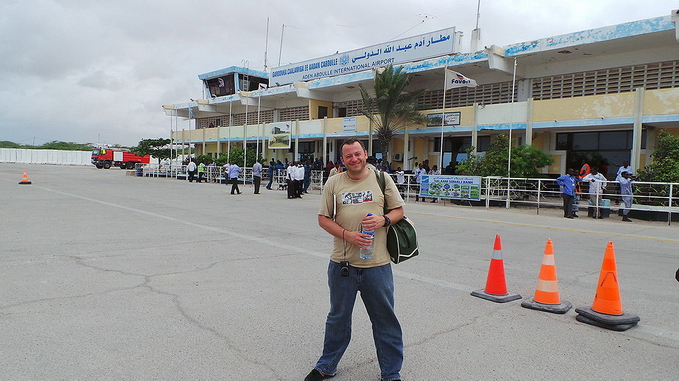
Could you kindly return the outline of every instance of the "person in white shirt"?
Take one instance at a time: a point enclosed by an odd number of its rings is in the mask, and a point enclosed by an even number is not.
[[[293,162],[289,162],[286,171],[287,193],[287,198],[289,199],[293,198],[294,192],[295,177],[294,175],[295,167]]]
[[[616,177],[617,177],[621,176],[622,172],[627,172],[630,176],[634,176],[633,175],[632,167],[629,165],[629,161],[625,160],[622,165],[623,166],[620,166],[617,172]]]
[[[419,166],[414,172],[415,177],[415,181],[418,185],[418,189],[415,202],[419,201],[419,184],[421,183],[422,177],[423,175],[427,175],[427,172],[425,168],[424,170],[423,164],[419,164]],[[426,201],[425,197],[422,197],[422,201],[424,202]]]
[[[602,174],[598,172],[596,168],[592,167],[591,172],[582,178],[581,181],[585,182],[589,182],[589,205],[595,208],[592,217],[601,219],[603,218],[600,212],[600,206],[603,192],[606,188],[607,180]]]
[[[398,167],[396,171],[395,170],[397,188],[402,198],[404,198],[405,184],[405,174],[401,167]]]
[[[615,179],[619,182],[621,198],[625,205],[625,207],[622,212],[623,214],[622,221],[629,222],[633,222],[628,216],[629,211],[632,207],[633,201],[633,195],[632,184],[636,179],[630,176],[628,172],[624,171]]]
[[[298,161],[294,170],[295,190],[294,197],[297,198],[302,198],[301,194],[302,192],[303,183],[305,170],[301,162],[299,161]]]
[[[195,176],[197,170],[197,166],[195,162],[191,159],[186,168],[188,176],[188,181],[192,183]]]

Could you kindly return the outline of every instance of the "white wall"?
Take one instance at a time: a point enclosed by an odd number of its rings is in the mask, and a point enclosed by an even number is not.
[[[18,149],[10,148],[0,148],[0,163],[42,164],[67,165],[91,165],[91,151],[75,151],[53,150]]]

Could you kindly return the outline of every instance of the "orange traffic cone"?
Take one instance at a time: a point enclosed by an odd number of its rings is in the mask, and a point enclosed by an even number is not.
[[[561,314],[566,313],[572,306],[570,302],[565,301],[561,301],[558,288],[558,282],[556,270],[552,240],[548,239],[545,247],[543,260],[539,275],[538,283],[534,298],[524,300],[521,305],[526,308]]]
[[[578,308],[575,311],[580,314],[575,318],[579,321],[604,328],[619,331],[624,331],[636,325],[640,320],[639,316],[632,314],[623,312],[619,289],[616,263],[613,243],[609,242],[606,249],[599,278],[597,290],[592,307]]]
[[[32,184],[31,181],[28,180],[27,171],[25,170],[23,170],[23,174],[22,179],[19,183],[20,184]]]
[[[471,293],[471,295],[499,303],[503,303],[515,300],[520,299],[521,295],[512,293],[508,293],[506,283],[500,236],[496,235],[493,254],[491,261],[485,289],[476,290]]]

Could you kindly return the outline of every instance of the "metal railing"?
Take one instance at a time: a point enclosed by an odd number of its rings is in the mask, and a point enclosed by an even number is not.
[[[668,224],[672,223],[672,215],[679,213],[679,183],[666,183],[633,181],[632,186],[632,208],[626,208],[622,200],[622,196],[631,196],[621,194],[618,181],[606,181],[606,188],[601,196],[601,202],[590,204],[584,201],[589,199],[588,183],[580,183],[580,199],[579,208],[601,208],[614,210],[627,209],[634,211],[667,213]],[[561,188],[554,179],[523,178],[485,177],[483,181],[483,192],[487,209],[493,203],[504,203],[507,208],[513,206],[528,206],[535,207],[538,214],[541,208],[562,206],[561,193]]]
[[[481,199],[479,202],[487,208],[491,206],[518,207],[534,207],[538,215],[543,208],[562,208],[561,188],[554,179],[538,178],[512,178],[492,177],[482,177]],[[671,224],[673,215],[679,214],[679,183],[668,183],[635,181],[631,184],[633,190],[631,211],[667,213],[667,224]],[[618,211],[625,208],[617,181],[608,181],[605,192],[600,196],[607,202],[590,205],[587,201],[589,196],[587,183],[580,183],[580,197],[579,208],[584,209],[595,207]],[[149,164],[138,164],[136,168],[137,176],[187,179],[186,166]],[[419,194],[420,187],[412,174],[404,174],[404,182],[399,184],[395,174],[389,174],[393,179],[406,203]],[[327,179],[323,170],[310,170],[308,190],[322,193],[323,185]],[[208,167],[204,180],[211,183],[223,183],[225,178],[223,167]],[[283,190],[287,188],[286,169],[275,169],[273,175],[272,190]],[[252,167],[245,167],[238,179],[246,184],[252,182]],[[455,199],[440,199],[425,196],[432,200],[436,199],[444,205],[448,203],[467,203],[472,206],[475,201]],[[262,187],[269,182],[269,171],[266,167],[263,171]]]
[[[187,180],[188,176],[185,165],[137,164],[136,166],[137,176],[144,177],[170,178],[173,179]],[[215,167],[207,166],[203,181],[210,183],[224,183],[227,177],[223,167]],[[320,170],[310,170],[309,185],[308,190],[319,191],[319,194],[322,189],[324,171]],[[272,189],[284,190],[287,185],[285,169],[276,169],[273,176]],[[246,184],[253,183],[252,167],[245,167],[239,176],[239,180]],[[268,168],[264,168],[262,172],[262,186],[265,186],[269,180],[269,172]],[[198,179],[198,171],[195,178]]]

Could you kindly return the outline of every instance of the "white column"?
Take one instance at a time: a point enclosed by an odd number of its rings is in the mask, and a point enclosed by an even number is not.
[[[533,98],[528,98],[527,101],[526,127],[525,136],[525,144],[528,145],[532,145],[532,129],[533,109],[534,105],[533,100]]]
[[[409,150],[410,148],[409,135],[409,131],[407,123],[406,123],[404,127],[404,133],[403,154],[403,164],[402,168],[403,170],[407,170],[408,168],[408,164],[410,156]]]
[[[633,138],[631,156],[630,164],[635,174],[638,172],[640,164],[642,134],[643,105],[644,107],[644,88],[637,88],[635,92],[634,123],[633,128]]]
[[[323,118],[322,129],[323,133],[322,148],[322,157],[321,161],[326,164],[327,150],[327,116]]]
[[[295,148],[294,153],[293,162],[298,160],[299,152],[299,122],[297,119],[294,124],[295,142]]]
[[[475,154],[477,153],[478,143],[478,120],[479,108],[479,104],[480,103],[476,102],[473,105],[473,122],[471,134],[471,145],[473,149],[472,153]]]

